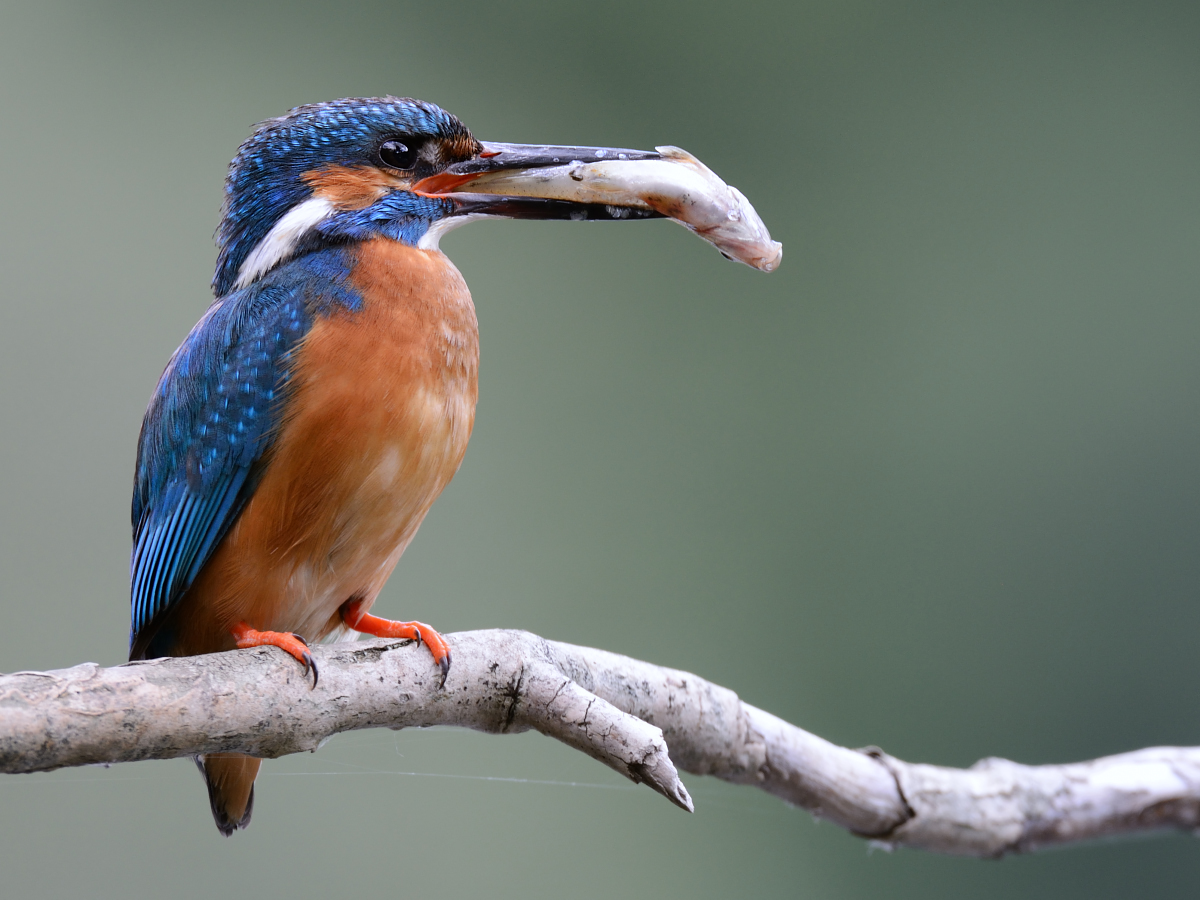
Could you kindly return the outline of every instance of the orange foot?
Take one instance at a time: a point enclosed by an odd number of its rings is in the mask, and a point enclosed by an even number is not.
[[[352,630],[379,637],[411,639],[427,645],[442,674],[441,685],[443,688],[451,665],[451,657],[449,645],[441,635],[428,625],[418,622],[400,622],[373,616],[362,611],[363,601],[355,599],[344,604],[341,609],[342,621]]]
[[[268,645],[279,647],[305,665],[305,676],[312,670],[314,680],[313,685],[314,690],[318,680],[317,664],[308,649],[307,643],[299,634],[268,631],[257,631],[243,622],[238,622],[231,630],[236,640],[237,648],[242,649]]]

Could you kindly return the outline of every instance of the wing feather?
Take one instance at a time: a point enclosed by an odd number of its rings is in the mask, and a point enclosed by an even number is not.
[[[269,461],[269,451],[281,422],[296,352],[316,316],[361,308],[361,297],[347,285],[353,252],[339,247],[311,252],[279,268],[251,286],[217,299],[172,357],[151,400],[141,431],[132,507],[133,549],[131,560],[131,659],[160,654],[169,650],[154,638],[164,615],[190,587],[252,495]]]
[[[160,380],[143,423],[133,503],[134,548],[131,561],[131,658],[145,655],[153,635],[153,623],[189,588],[253,492],[279,423],[293,352],[310,326],[302,285],[271,285],[252,287],[218,300],[177,351]]]

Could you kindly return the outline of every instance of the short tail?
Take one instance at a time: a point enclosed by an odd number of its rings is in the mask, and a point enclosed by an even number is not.
[[[238,753],[215,753],[195,757],[196,762],[207,784],[212,813],[218,830],[227,837],[240,828],[245,829],[251,820],[254,798],[254,783],[261,763],[261,759]]]

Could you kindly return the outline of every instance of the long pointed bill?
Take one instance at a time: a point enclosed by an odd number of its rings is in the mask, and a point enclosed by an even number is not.
[[[609,157],[619,160],[660,159],[659,153],[621,149],[484,142],[482,152],[471,159],[458,163],[414,185],[416,191],[452,197],[459,205],[459,215],[486,216],[527,219],[618,220],[641,218],[659,218],[663,216],[643,203],[628,204],[587,197],[583,192],[564,190],[555,182],[562,181],[564,167],[602,161]]]
[[[666,217],[678,222],[718,248],[727,257],[770,272],[781,261],[781,245],[773,240],[752,206],[738,190],[727,185],[697,159],[679,148],[661,147],[654,152],[623,149],[490,143],[486,141],[477,157],[454,164],[413,186],[416,191],[453,198],[459,206],[458,215],[543,219],[618,220]]]

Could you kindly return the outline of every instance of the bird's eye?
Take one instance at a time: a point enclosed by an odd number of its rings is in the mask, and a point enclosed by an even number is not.
[[[395,139],[391,139],[382,143],[379,149],[379,158],[385,164],[391,167],[404,170],[412,169],[416,165],[419,149],[414,142],[410,143]]]

